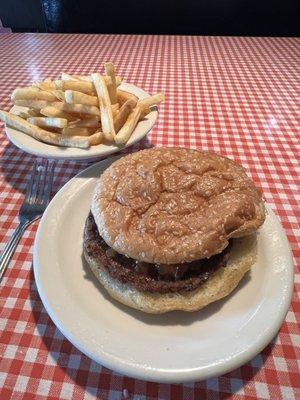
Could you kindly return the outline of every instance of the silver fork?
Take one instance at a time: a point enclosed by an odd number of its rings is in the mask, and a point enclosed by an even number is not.
[[[34,163],[31,175],[28,184],[25,198],[19,212],[19,224],[8,243],[6,245],[0,259],[0,283],[9,263],[11,258],[21,237],[28,226],[42,215],[46,208],[50,200],[52,188],[54,172],[54,162],[46,160],[45,162],[40,163],[36,160]]]

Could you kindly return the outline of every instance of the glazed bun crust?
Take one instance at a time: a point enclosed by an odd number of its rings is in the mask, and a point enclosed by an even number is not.
[[[174,310],[193,311],[199,310],[211,303],[223,298],[231,293],[236,287],[245,274],[256,260],[256,252],[257,248],[255,235],[251,235],[243,238],[233,240],[233,247],[226,267],[219,268],[214,275],[205,283],[198,288],[190,292],[183,292],[163,294],[145,292],[139,291],[131,286],[120,282],[110,276],[105,268],[101,267],[96,259],[89,255],[85,251],[85,257],[96,278],[110,295],[112,297],[118,301],[132,308],[148,313],[159,314]]]
[[[247,176],[243,167],[228,159],[217,154],[180,148],[154,148],[130,154],[116,161],[101,175],[93,197],[91,210],[95,219],[99,232],[108,245],[118,252],[140,261],[170,264],[189,262],[200,259],[219,253],[227,246],[229,238],[238,238],[255,232],[265,220],[265,211],[261,193]]]

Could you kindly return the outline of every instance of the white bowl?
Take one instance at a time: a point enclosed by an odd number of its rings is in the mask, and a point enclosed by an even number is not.
[[[55,159],[91,161],[92,160],[96,160],[117,152],[136,143],[145,137],[154,125],[158,115],[157,109],[155,106],[150,113],[141,121],[138,124],[127,143],[123,146],[109,145],[103,144],[92,146],[88,149],[84,149],[61,147],[48,144],[39,141],[17,130],[6,125],[5,128],[8,139],[20,149],[36,156]],[[120,89],[127,91],[134,94],[141,99],[148,97],[150,95],[143,90],[131,84],[126,83],[122,83]],[[11,110],[12,113],[23,107],[15,106]]]

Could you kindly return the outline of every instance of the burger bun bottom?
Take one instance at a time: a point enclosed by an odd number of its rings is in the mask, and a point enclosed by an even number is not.
[[[236,287],[246,273],[256,261],[257,247],[256,234],[234,239],[229,259],[226,266],[218,269],[215,274],[211,277],[203,284],[193,291],[185,292],[161,294],[157,293],[143,292],[136,289],[127,284],[123,284],[109,275],[105,268],[101,267],[94,259],[85,253],[84,255],[86,260],[97,279],[111,296],[118,301],[130,307],[147,313],[156,314],[160,314],[176,310],[188,311],[190,312],[199,310],[211,303],[221,299],[229,295]]]

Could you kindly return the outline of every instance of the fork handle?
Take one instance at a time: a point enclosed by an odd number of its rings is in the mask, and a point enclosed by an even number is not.
[[[27,223],[21,222],[15,230],[12,236],[6,245],[3,252],[0,257],[0,283],[2,280],[2,278],[8,266],[12,256],[16,248],[19,241],[27,227],[28,227],[29,223]]]

